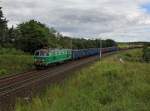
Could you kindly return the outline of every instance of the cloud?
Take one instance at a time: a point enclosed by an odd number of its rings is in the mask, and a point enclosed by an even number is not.
[[[50,27],[54,27],[63,34],[66,35],[71,35],[77,37],[82,37],[91,38],[97,37],[110,38],[114,39],[118,41],[150,41],[150,16],[146,8],[143,7],[143,5],[150,3],[150,0],[41,0],[27,0],[1,0],[1,3],[7,18],[8,18],[9,22],[9,26],[18,24],[24,21],[30,20],[31,19],[35,19],[42,22],[46,24]]]

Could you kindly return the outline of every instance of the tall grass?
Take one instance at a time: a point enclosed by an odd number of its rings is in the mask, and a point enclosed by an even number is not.
[[[21,51],[15,49],[1,48],[0,51],[0,76],[4,76],[15,73],[18,73],[29,69],[32,68],[33,60],[32,56]]]
[[[132,50],[119,54],[119,57],[125,60],[135,62],[135,61],[140,62],[144,61],[143,60],[142,55],[143,57],[143,53],[142,49],[136,49]]]
[[[19,100],[16,105],[16,111],[149,111],[150,109],[150,64],[135,62],[131,62],[125,61],[124,63],[120,63],[118,56],[113,56],[95,64],[86,69],[79,71],[72,77],[68,80],[65,81],[63,85],[55,85],[47,89],[44,95],[33,98],[31,103]]]
[[[128,48],[129,46],[129,44],[125,43],[118,43],[118,47],[123,48]]]

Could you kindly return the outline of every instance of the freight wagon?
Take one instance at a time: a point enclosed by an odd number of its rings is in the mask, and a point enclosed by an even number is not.
[[[97,55],[101,54],[100,53],[100,49],[98,48],[92,48],[88,49],[84,49],[76,50],[72,50],[72,59],[75,60],[85,57]]]

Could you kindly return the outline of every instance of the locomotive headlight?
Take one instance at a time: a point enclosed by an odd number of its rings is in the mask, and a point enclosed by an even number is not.
[[[42,62],[45,62],[45,59],[42,59]]]

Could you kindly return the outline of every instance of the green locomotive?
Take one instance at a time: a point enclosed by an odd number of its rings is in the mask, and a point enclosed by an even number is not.
[[[36,67],[46,67],[50,64],[57,63],[69,60],[72,58],[72,51],[69,49],[39,49],[41,50],[37,50],[34,55],[34,63]]]

